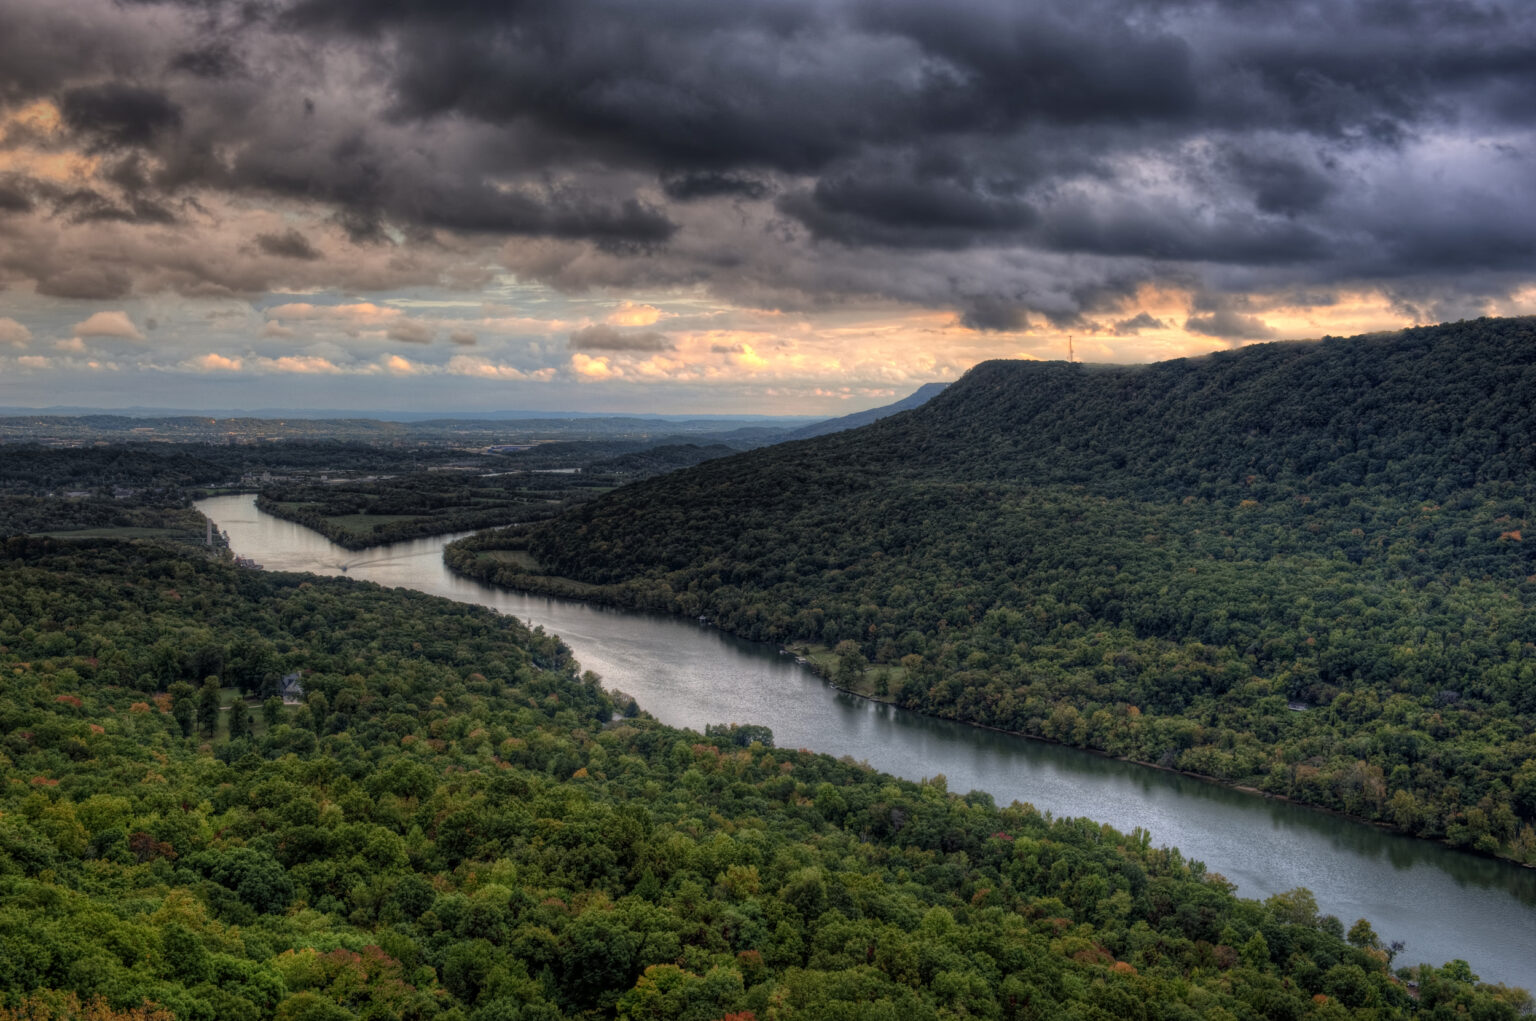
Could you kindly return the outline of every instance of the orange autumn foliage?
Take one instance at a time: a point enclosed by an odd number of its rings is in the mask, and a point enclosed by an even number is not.
[[[104,998],[98,995],[82,1001],[76,993],[50,990],[38,990],[28,994],[17,1007],[0,1007],[0,1021],[175,1021],[175,1014],[146,1000],[139,1007],[123,1008],[112,1008]]]

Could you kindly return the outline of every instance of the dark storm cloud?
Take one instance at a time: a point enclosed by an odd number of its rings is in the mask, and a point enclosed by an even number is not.
[[[655,331],[627,332],[605,324],[598,324],[572,332],[569,337],[570,350],[653,352],[671,350],[674,345],[664,334]]]
[[[1023,305],[992,297],[980,297],[971,299],[964,304],[961,317],[962,324],[971,329],[981,331],[1012,332],[1027,328],[1029,324],[1027,313]]]
[[[309,241],[305,236],[295,229],[291,229],[282,233],[266,233],[257,235],[254,240],[257,247],[267,254],[283,258],[306,260],[315,260],[321,258],[321,254]]]
[[[182,72],[198,78],[215,80],[228,78],[245,73],[245,64],[229,43],[220,42],[200,46],[178,52],[168,63],[168,70]]]
[[[34,196],[37,190],[35,182],[21,175],[0,175],[0,213],[14,213],[30,211],[34,206]]]
[[[1226,155],[1227,167],[1235,184],[1246,189],[1252,194],[1254,206],[1262,213],[1293,216],[1315,212],[1338,187],[1330,173],[1331,168],[1285,154],[1259,152],[1250,146],[1234,146]]]
[[[162,92],[127,84],[107,83],[68,90],[63,96],[61,108],[66,123],[76,131],[86,135],[94,145],[113,147],[144,146],[153,141],[158,134],[176,128],[181,122],[181,109]]]
[[[271,148],[247,149],[230,170],[233,184],[300,200],[321,200],[338,206],[338,220],[356,243],[387,241],[390,221],[478,234],[530,235],[590,240],[606,247],[645,246],[665,242],[676,228],[663,211],[631,195],[614,198],[566,188],[531,187],[501,188],[484,177],[446,169],[430,158],[406,159],[357,132],[346,132],[325,144],[310,144],[302,154]]]
[[[770,190],[766,182],[752,176],[707,170],[697,172],[663,176],[661,181],[664,192],[668,198],[683,201],[729,195],[739,196],[750,199],[762,199]]]
[[[1016,237],[1037,218],[1032,207],[1015,193],[994,193],[982,182],[937,175],[891,175],[873,171],[823,177],[811,191],[785,196],[778,208],[803,222],[815,236],[854,245],[873,244],[897,247],[940,248],[964,247],[991,239]]]
[[[356,243],[411,248],[440,243],[438,234],[511,239],[504,258],[524,274],[571,286],[706,284],[718,293],[785,307],[878,297],[953,308],[977,330],[1018,330],[1034,319],[1075,326],[1091,315],[1122,330],[1150,328],[1125,317],[1138,286],[1300,294],[1313,287],[1377,288],[1410,307],[1450,308],[1455,294],[1496,297],[1536,276],[1536,10],[1523,0],[1077,0],[1024,4],[1009,0],[650,0],[183,0],[15,0],[17,33],[0,33],[0,98],[52,98],[81,146],[146,158],[63,205],[67,219],[139,224],[192,215],[180,202],[199,189],[319,208]],[[1194,310],[1187,328],[1233,339],[1263,334],[1253,314],[1226,307]],[[40,215],[55,200],[14,188],[0,195],[6,215]],[[322,275],[331,264],[258,237],[257,249]],[[520,238],[580,245],[587,256],[516,249]]]

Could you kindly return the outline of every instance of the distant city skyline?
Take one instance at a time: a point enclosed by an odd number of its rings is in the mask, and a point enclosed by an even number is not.
[[[1215,0],[921,3],[916,0],[569,0],[559,3],[415,0],[10,0],[0,30],[0,405],[293,407],[834,415],[887,403],[990,358],[1062,358],[1141,363],[1267,340],[1343,335],[1483,315],[1536,315],[1536,11],[1517,0],[1305,0],[1287,5]]]

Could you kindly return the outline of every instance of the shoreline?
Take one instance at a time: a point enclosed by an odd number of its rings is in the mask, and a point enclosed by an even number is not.
[[[822,677],[823,682],[836,690],[864,700],[891,706],[900,711],[1018,738],[1087,753],[1096,757],[1181,776],[1204,783],[1268,800],[1280,802],[1370,827],[1379,831],[1412,840],[1444,847],[1455,852],[1536,871],[1536,863],[1526,863],[1505,856],[1483,852],[1469,847],[1459,847],[1446,840],[1423,837],[1399,829],[1389,824],[1260,789],[1251,785],[1120,755],[1091,747],[1071,744],[1046,737],[956,718],[936,715],[901,706],[891,699],[865,694],[837,684],[828,678]]]
[[[837,684],[816,669],[802,651],[796,651],[789,643],[761,641],[757,644],[773,646],[797,658],[824,683],[835,690],[868,701],[891,706],[900,711],[1023,739],[1081,751],[1102,758],[1179,775],[1249,795],[1280,802],[1368,826],[1375,830],[1442,847],[1474,857],[1536,871],[1536,863],[1528,863],[1503,855],[1455,845],[1446,839],[1420,836],[1381,821],[1369,819],[1325,806],[1266,791],[1251,785],[1111,753],[1101,749],[1071,744],[1046,737],[968,720],[928,713],[902,706],[889,698],[868,694]],[[575,580],[523,573],[520,577],[530,579],[549,577],[553,584],[546,588],[536,585],[508,585],[460,571],[444,556],[445,567],[455,575],[494,587],[531,594],[564,598],[642,612],[651,612],[676,619],[687,619],[692,615],[636,606],[627,606],[618,599],[604,598],[600,587],[584,595],[561,591],[558,582],[571,583]],[[752,641],[716,624],[711,618],[705,626],[714,627],[743,641]]]

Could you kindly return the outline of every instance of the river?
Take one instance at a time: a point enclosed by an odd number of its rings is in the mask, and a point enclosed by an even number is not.
[[[667,724],[702,730],[706,723],[756,723],[772,728],[777,744],[850,757],[912,781],[944,774],[951,791],[983,790],[1004,806],[1017,799],[1056,816],[1085,816],[1127,832],[1139,826],[1151,833],[1154,844],[1172,846],[1235,883],[1241,896],[1260,898],[1304,885],[1314,893],[1322,911],[1339,917],[1347,926],[1364,916],[1382,938],[1407,944],[1398,964],[1466,959],[1481,978],[1536,989],[1536,871],[1468,855],[1302,807],[1251,796],[1188,777],[893,709],[840,692],[774,648],[737,639],[690,621],[496,589],[449,573],[441,559],[445,536],[352,552],[301,526],[259,512],[249,495],[210,498],[196,506],[229,535],[233,550],[271,569],[341,575],[489,606],[558,634],[582,664]]]

